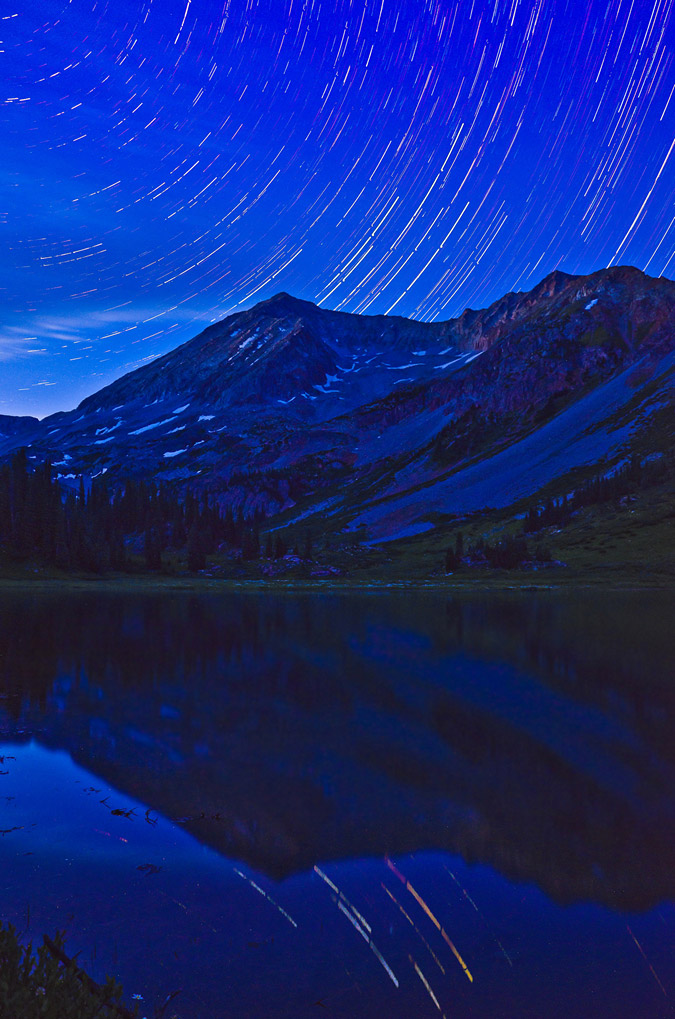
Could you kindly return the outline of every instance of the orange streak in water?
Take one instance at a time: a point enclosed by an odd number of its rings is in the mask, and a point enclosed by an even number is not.
[[[437,928],[448,945],[465,973],[470,982],[473,982],[473,977],[461,956],[453,943],[437,919],[422,898],[390,860],[386,857],[386,862],[389,867],[405,885],[407,889],[413,896]]]

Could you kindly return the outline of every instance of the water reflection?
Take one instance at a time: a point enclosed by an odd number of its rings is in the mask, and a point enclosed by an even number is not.
[[[66,597],[29,596],[0,602],[0,720],[6,741],[38,736],[44,746],[67,750],[75,761],[135,799],[150,805],[216,850],[279,879],[326,861],[442,849],[487,864],[513,880],[534,882],[557,902],[589,901],[640,911],[673,896],[674,691],[672,683],[671,603],[659,596],[499,596],[454,599],[435,596],[198,596],[126,597],[93,593]]]

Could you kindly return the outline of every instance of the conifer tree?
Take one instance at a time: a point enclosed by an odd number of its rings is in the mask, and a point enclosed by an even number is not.
[[[192,572],[196,572],[204,569],[206,565],[206,561],[202,539],[197,520],[191,526],[187,542],[187,548],[188,570]]]

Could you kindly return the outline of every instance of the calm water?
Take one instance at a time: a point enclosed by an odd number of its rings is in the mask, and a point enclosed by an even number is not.
[[[31,937],[65,928],[68,948],[97,979],[113,971],[148,1014],[175,990],[171,1008],[184,1019],[232,1017],[434,1017],[490,1019],[655,1018],[675,1015],[675,651],[673,599],[663,594],[383,595],[118,596],[93,594],[0,598],[0,915]]]

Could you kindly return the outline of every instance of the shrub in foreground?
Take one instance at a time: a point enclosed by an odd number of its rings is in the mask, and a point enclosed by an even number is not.
[[[43,944],[34,955],[32,945],[22,946],[13,926],[0,924],[0,1019],[107,1019],[131,1019],[135,1015],[121,1004],[122,988],[110,978],[100,987],[71,961],[63,953],[63,937],[58,934],[52,939],[45,937]]]

